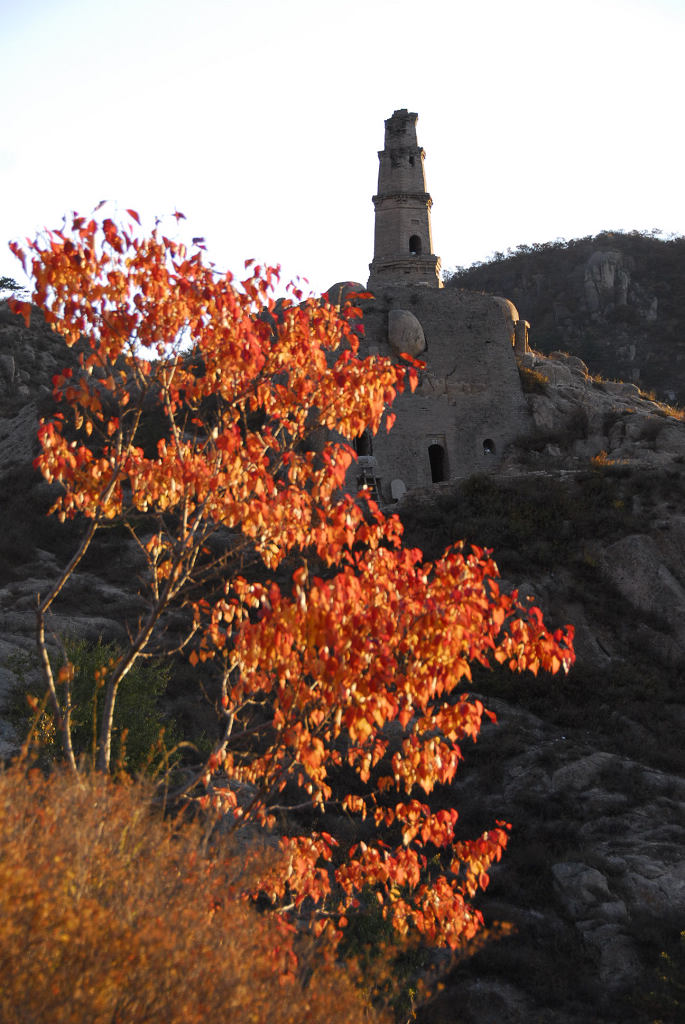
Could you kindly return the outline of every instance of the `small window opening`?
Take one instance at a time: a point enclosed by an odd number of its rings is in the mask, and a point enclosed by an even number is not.
[[[442,445],[434,443],[429,446],[428,450],[431,472],[431,479],[434,484],[446,480],[445,451]]]
[[[371,456],[373,453],[372,439],[369,431],[365,430],[363,433],[354,439],[354,447],[355,451],[358,456]]]
[[[418,235],[411,235],[409,242],[409,247],[411,255],[417,255],[421,253],[422,249],[421,240]]]
[[[415,163],[415,159],[413,155],[410,155],[409,158],[409,163],[412,167]]]
[[[494,440],[490,438],[486,438],[483,442],[483,454],[488,455],[495,454],[496,448]]]

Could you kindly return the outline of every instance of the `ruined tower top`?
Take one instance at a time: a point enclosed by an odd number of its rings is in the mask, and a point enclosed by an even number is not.
[[[378,194],[373,197],[375,216],[374,258],[370,266],[369,289],[373,290],[383,284],[421,284],[433,287],[442,287],[439,258],[433,254],[430,213],[432,201],[426,189],[424,162],[425,152],[418,146],[416,131],[417,114],[401,108],[385,121],[385,147],[379,154]]]

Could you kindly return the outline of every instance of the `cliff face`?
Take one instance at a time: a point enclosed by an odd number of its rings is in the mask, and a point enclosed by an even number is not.
[[[576,624],[578,664],[567,678],[518,677],[506,671],[475,672],[473,688],[499,716],[467,754],[455,786],[438,798],[459,809],[465,836],[501,817],[514,823],[512,843],[480,904],[487,919],[514,922],[517,932],[460,966],[423,1020],[453,1022],[455,1005],[464,1024],[495,1020],[557,1024],[616,1024],[670,1018],[663,1000],[648,1018],[640,1000],[652,988],[661,950],[673,951],[685,918],[683,747],[685,648],[685,422],[672,411],[644,397],[633,384],[596,380],[577,356],[526,354],[520,368],[529,428],[505,454],[500,473],[414,490],[395,506],[405,524],[407,540],[433,557],[459,538],[493,548],[506,586],[534,596],[551,625]],[[36,317],[29,330],[0,303],[0,719],[0,756],[10,756],[18,742],[5,717],[8,700],[17,683],[6,658],[33,647],[35,595],[70,555],[79,523],[62,525],[46,515],[53,494],[31,468],[38,417],[50,410],[50,377],[69,360],[64,344]],[[113,535],[104,554],[78,570],[52,623],[56,633],[89,638],[124,638],[126,618],[135,615],[135,554],[120,535]],[[608,316],[608,304],[630,299],[634,271],[624,258],[596,259],[578,278],[585,317]],[[200,733],[199,716],[186,687],[173,706]],[[650,290],[646,286],[641,329],[649,329]]]
[[[514,302],[521,316],[531,323],[530,342],[533,347],[547,354],[560,348],[582,358],[595,373],[638,384],[644,389],[655,391],[662,400],[685,404],[685,238],[666,240],[644,235],[606,232],[600,235],[577,240],[522,247],[491,262],[459,270],[447,281],[447,287],[469,288],[505,295]]]

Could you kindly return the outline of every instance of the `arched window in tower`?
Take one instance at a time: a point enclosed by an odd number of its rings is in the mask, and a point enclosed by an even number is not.
[[[365,430],[363,433],[354,439],[354,447],[355,451],[358,456],[369,456],[373,455],[372,437],[369,430]]]
[[[411,235],[409,242],[409,247],[411,255],[417,255],[421,254],[422,249],[421,238],[417,235]]]
[[[433,442],[429,447],[428,452],[429,456],[432,482],[435,483],[440,482],[446,479],[446,464],[445,451],[442,445]]]

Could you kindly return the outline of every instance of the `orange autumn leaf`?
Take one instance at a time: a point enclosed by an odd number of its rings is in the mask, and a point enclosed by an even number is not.
[[[36,467],[58,490],[52,513],[83,522],[82,539],[71,562],[39,604],[39,645],[45,653],[46,620],[67,579],[103,526],[125,528],[139,561],[131,583],[139,614],[126,623],[130,646],[107,673],[97,755],[99,769],[110,770],[113,711],[120,683],[138,657],[184,651],[192,668],[202,665],[202,688],[213,693],[219,720],[218,739],[193,776],[204,806],[230,816],[231,826],[275,828],[292,806],[322,813],[338,806],[350,820],[372,818],[377,832],[363,844],[315,831],[284,836],[277,868],[260,879],[258,890],[284,916],[307,917],[314,931],[334,915],[341,928],[365,890],[372,891],[400,934],[416,928],[430,942],[455,948],[475,934],[483,923],[472,902],[507,844],[508,830],[501,822],[474,841],[461,838],[456,810],[431,811],[427,795],[453,782],[467,742],[477,740],[484,716],[494,717],[466,691],[472,664],[508,664],[516,671],[567,671],[574,660],[572,628],[549,632],[538,609],[499,589],[497,567],[488,551],[455,545],[432,562],[403,545],[402,524],[369,497],[346,489],[356,436],[392,425],[391,401],[417,381],[415,360],[400,366],[381,356],[358,358],[359,310],[304,296],[296,285],[277,301],[278,270],[247,261],[241,283],[207,263],[199,234],[189,248],[155,229],[141,238],[96,212],[13,250],[34,271],[33,299],[69,347],[77,346],[78,369],[54,376],[55,411],[39,427]],[[53,717],[66,722],[66,700],[47,677]],[[61,730],[67,761],[77,766],[68,727]],[[31,305],[19,303],[14,308],[28,317]]]

